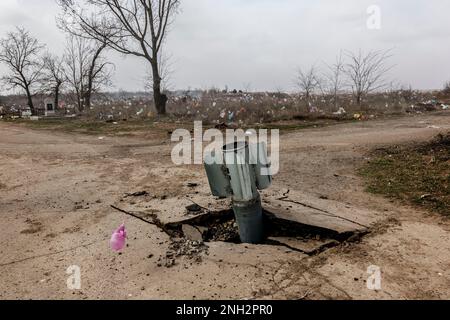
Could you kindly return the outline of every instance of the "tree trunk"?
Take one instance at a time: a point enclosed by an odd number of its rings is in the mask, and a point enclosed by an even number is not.
[[[338,103],[339,105],[338,96],[338,90],[336,89],[335,88],[333,94],[334,100],[333,98],[334,102],[334,105],[335,111],[338,111]]]
[[[94,69],[96,64],[97,56],[98,58],[99,52],[98,55],[95,56],[92,63],[91,64],[88,77],[88,86],[86,91],[84,95],[84,105],[87,110],[89,110],[91,106],[91,99],[93,88]]]
[[[78,106],[78,110],[80,114],[81,113],[83,112],[83,100],[84,96],[82,88],[80,92],[80,90],[77,90],[76,95],[77,102]]]
[[[107,45],[105,41],[97,50],[94,55],[89,68],[87,89],[84,95],[83,94],[84,102],[84,109],[85,109],[89,110],[91,107],[91,103],[92,93],[94,90],[94,81],[96,70],[97,62],[100,57],[102,52],[106,47]]]
[[[91,106],[91,98],[92,88],[88,88],[88,89],[85,94],[84,99],[84,107],[86,110],[90,110]]]
[[[166,113],[166,108],[167,98],[162,94],[161,89],[161,79],[158,68],[158,62],[155,58],[153,64],[152,62],[153,82],[153,91],[155,107],[157,111],[158,115],[165,115]]]
[[[362,104],[362,95],[363,94],[359,93],[357,95],[357,104],[360,108]]]
[[[60,88],[60,84],[57,84],[55,88],[54,97],[54,102],[55,106],[54,104],[55,112],[57,108],[58,108],[59,104],[59,96]]]
[[[35,110],[30,91],[28,87],[26,87],[27,100],[29,108],[30,108],[32,114],[35,115]]]

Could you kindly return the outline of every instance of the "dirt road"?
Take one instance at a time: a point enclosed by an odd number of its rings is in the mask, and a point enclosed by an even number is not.
[[[450,220],[366,194],[355,169],[365,160],[365,153],[375,147],[389,144],[425,140],[450,129],[450,115],[435,114],[371,122],[344,124],[289,133],[282,136],[281,169],[273,187],[293,189],[380,212],[386,219],[357,243],[347,243],[313,256],[308,256],[283,247],[239,245],[218,242],[208,244],[209,250],[198,262],[184,257],[168,269],[160,262],[170,246],[170,238],[157,228],[112,210],[109,205],[114,204],[130,209],[144,209],[162,216],[170,216],[174,206],[191,204],[185,195],[207,196],[209,192],[203,169],[197,166],[174,166],[171,161],[170,141],[148,141],[138,138],[98,137],[28,129],[0,122],[0,220],[2,228],[0,235],[0,299],[320,299],[450,299]],[[111,252],[108,241],[112,231],[125,220],[129,231],[128,248],[120,255]],[[367,288],[369,266],[379,266],[382,278],[382,290],[376,291]],[[66,286],[69,276],[66,272],[69,266],[79,266],[81,271],[81,290],[71,290]],[[126,193],[147,190],[150,198],[124,199]],[[199,183],[194,191],[187,182]]]

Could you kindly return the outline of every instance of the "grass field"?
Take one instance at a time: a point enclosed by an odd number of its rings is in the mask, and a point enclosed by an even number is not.
[[[360,169],[360,174],[367,179],[367,191],[428,209],[450,217],[450,134],[437,136],[433,141],[425,144],[404,146],[399,146],[383,149],[378,149],[373,153],[370,161]]]

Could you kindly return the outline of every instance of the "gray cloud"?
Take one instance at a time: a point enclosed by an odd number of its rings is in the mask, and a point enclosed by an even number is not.
[[[236,88],[242,88],[244,83],[251,83],[253,89],[268,90],[278,88],[293,90],[294,70],[299,66],[306,66],[332,60],[341,49],[355,50],[360,49],[393,49],[393,62],[396,66],[390,75],[399,82],[423,89],[440,88],[445,80],[450,80],[450,21],[447,16],[450,9],[450,2],[445,0],[399,0],[395,1],[383,0],[374,1],[358,0],[208,0],[183,0],[181,12],[172,28],[165,51],[172,56],[173,73],[171,82],[175,88],[207,88],[212,86]],[[55,52],[61,52],[64,45],[64,35],[55,27],[55,19],[58,9],[53,0],[1,0],[0,5],[0,36],[17,25],[23,25]],[[144,88],[145,62],[138,59],[109,53],[116,66],[115,89],[139,90]],[[378,4],[382,11],[382,30],[368,30],[366,25],[368,5]]]

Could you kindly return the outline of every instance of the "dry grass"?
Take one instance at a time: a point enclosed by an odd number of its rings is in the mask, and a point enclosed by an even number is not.
[[[176,120],[171,117],[166,117],[152,120],[136,120],[126,121],[108,122],[96,120],[89,120],[82,118],[57,118],[53,119],[49,118],[44,118],[37,121],[33,121],[20,119],[12,120],[3,120],[16,124],[39,130],[51,130],[69,133],[78,133],[90,135],[121,136],[131,136],[154,137],[160,139],[166,139],[170,137],[171,133],[177,129],[186,129],[192,132],[194,128],[193,122]],[[238,127],[245,130],[250,129],[265,129],[269,130],[276,129],[280,130],[281,134],[309,128],[320,128],[346,122],[357,121],[353,119],[332,119],[325,117],[301,117],[293,120],[280,121],[262,124],[242,125]],[[204,124],[202,129],[206,130],[215,127],[214,124]]]
[[[350,93],[341,93],[335,102],[333,96],[322,94],[314,95],[307,100],[302,94],[290,94],[278,92],[246,93],[226,93],[215,91],[205,91],[191,97],[188,91],[185,96],[171,96],[167,107],[168,115],[163,121],[182,122],[202,121],[206,125],[213,125],[232,122],[242,127],[244,126],[294,120],[303,120],[314,121],[318,119],[327,119],[336,121],[353,119],[355,114],[361,115],[361,119],[365,119],[404,114],[408,112],[424,112],[423,108],[415,108],[416,105],[434,101],[434,105],[428,106],[429,111],[440,110],[440,103],[450,104],[450,95],[443,91],[425,92],[410,90],[398,90],[381,93],[376,93],[365,96],[360,107]],[[89,122],[112,120],[120,122],[124,120],[133,121],[145,121],[149,120],[158,121],[150,96],[135,96],[115,94],[103,95],[94,99],[92,109],[86,110],[82,117]],[[22,96],[12,96],[4,99],[7,106],[13,106],[24,105]],[[59,116],[71,115],[75,110],[62,110],[57,111]],[[336,113],[341,108],[345,109],[346,113]]]
[[[129,121],[117,123],[108,123],[104,121],[90,121],[79,119],[43,119],[38,121],[18,120],[13,121],[14,123],[18,123],[34,129],[56,130],[66,132],[72,132],[96,135],[101,134],[123,134],[130,132],[148,130],[154,127],[154,121]]]
[[[367,190],[372,193],[379,194],[411,204],[419,206],[450,217],[450,134],[444,135],[440,135],[431,142],[419,145],[399,146],[383,149],[376,150],[372,156],[372,159],[360,170],[361,175],[367,179]]]

